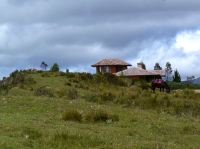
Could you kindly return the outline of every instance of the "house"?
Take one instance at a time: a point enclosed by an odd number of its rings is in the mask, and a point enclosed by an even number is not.
[[[123,76],[129,78],[133,80],[142,80],[151,81],[152,79],[165,77],[165,71],[163,70],[146,70],[146,68],[144,64],[143,63],[139,63],[138,62],[137,67],[132,67],[130,68],[116,73],[117,76]]]
[[[96,67],[96,73],[110,73],[114,74],[121,71],[129,69],[128,68],[128,66],[132,66],[132,65],[122,60],[118,59],[104,59],[100,61],[95,64],[92,65],[92,67]]]

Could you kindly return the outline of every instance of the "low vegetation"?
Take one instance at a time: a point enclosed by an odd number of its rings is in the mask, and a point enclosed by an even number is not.
[[[117,149],[126,148],[150,149],[161,148],[175,148],[180,149],[195,148],[199,148],[200,130],[200,95],[192,90],[193,87],[188,86],[174,87],[176,84],[170,84],[173,90],[170,94],[161,93],[157,90],[155,94],[150,90],[148,82],[135,82],[108,74],[100,74],[94,75],[86,73],[75,73],[51,71],[37,71],[28,70],[24,71],[16,71],[6,78],[0,81],[0,134],[0,148],[27,148],[56,148],[60,149],[67,148],[113,148]]]

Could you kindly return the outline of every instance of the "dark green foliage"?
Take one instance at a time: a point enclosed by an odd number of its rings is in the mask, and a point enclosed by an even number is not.
[[[88,81],[93,79],[93,75],[89,73],[75,73],[75,79],[78,81]]]
[[[26,71],[21,71],[15,70],[17,71],[12,72],[9,77],[5,78],[4,77],[2,81],[0,81],[0,89],[7,90],[11,89],[12,88],[17,86],[22,87],[24,87],[24,85],[31,85],[36,83],[36,81],[31,77],[27,75]]]
[[[67,93],[68,98],[72,99],[73,100],[78,98],[78,91],[74,88],[72,88],[68,90]]]
[[[78,110],[74,109],[69,109],[65,111],[62,116],[62,119],[66,121],[79,121],[79,123],[82,119],[82,116],[80,112]]]
[[[196,84],[188,84],[180,82],[173,82],[169,81],[167,82],[171,89],[171,90],[184,89],[200,89],[200,85]]]
[[[162,70],[162,68],[159,63],[156,63],[154,67],[154,70]]]
[[[107,83],[115,85],[126,86],[127,86],[127,82],[125,82],[125,80],[112,74],[108,73],[104,73],[104,74],[99,73],[95,75],[94,76],[94,81],[97,83]]]
[[[150,83],[144,80],[139,81],[135,82],[135,85],[140,88],[144,90],[150,89],[151,87]]]
[[[41,68],[42,69],[46,71],[46,70],[48,66],[48,64],[47,64],[43,61],[40,66]]]
[[[41,76],[44,77],[51,77],[51,73],[49,72],[42,72]]]
[[[103,101],[114,101],[115,97],[115,95],[111,92],[106,91],[108,92],[103,92],[98,96],[100,96],[100,100]]]
[[[179,70],[176,70],[174,71],[173,82],[181,82],[181,77],[178,71]]]
[[[46,96],[53,97],[54,96],[54,92],[50,87],[46,86],[44,86],[37,88],[35,91],[35,95],[38,96]]]
[[[117,115],[111,114],[106,111],[102,110],[92,110],[86,114],[86,120],[90,122],[102,122],[115,121],[119,121],[119,116]]]
[[[50,71],[55,72],[59,72],[60,69],[58,64],[56,63],[54,63],[51,68]]]
[[[64,85],[68,86],[72,86],[72,84],[70,82],[66,81],[65,81]]]

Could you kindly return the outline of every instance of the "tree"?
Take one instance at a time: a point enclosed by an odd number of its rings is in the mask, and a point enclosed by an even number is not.
[[[160,63],[155,63],[154,70],[162,70],[162,67],[158,64]]]
[[[177,69],[174,71],[173,82],[181,82],[181,77]]]
[[[51,71],[54,72],[59,72],[59,65],[56,63],[55,62],[51,68]]]
[[[48,66],[48,64],[46,64],[43,60],[40,66],[42,68],[40,69],[46,70]]]
[[[171,74],[172,74],[172,69],[171,64],[172,63],[168,62],[167,61],[165,70],[166,78],[167,82],[168,81]]]

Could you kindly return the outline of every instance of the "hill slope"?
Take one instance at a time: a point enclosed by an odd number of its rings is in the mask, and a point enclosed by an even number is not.
[[[199,100],[199,95],[187,90],[183,92],[175,92],[168,95],[164,93],[159,93],[153,94],[151,91],[143,90],[135,86],[131,86],[127,80],[119,79],[112,76],[93,76],[89,74],[70,74],[43,72],[17,72],[5,80],[1,84],[0,109],[0,148],[36,148],[34,149],[43,148],[84,148],[113,148],[117,149],[126,148],[152,149],[159,148],[178,148],[182,149],[193,148],[198,148],[200,144],[199,140],[200,136]]]

